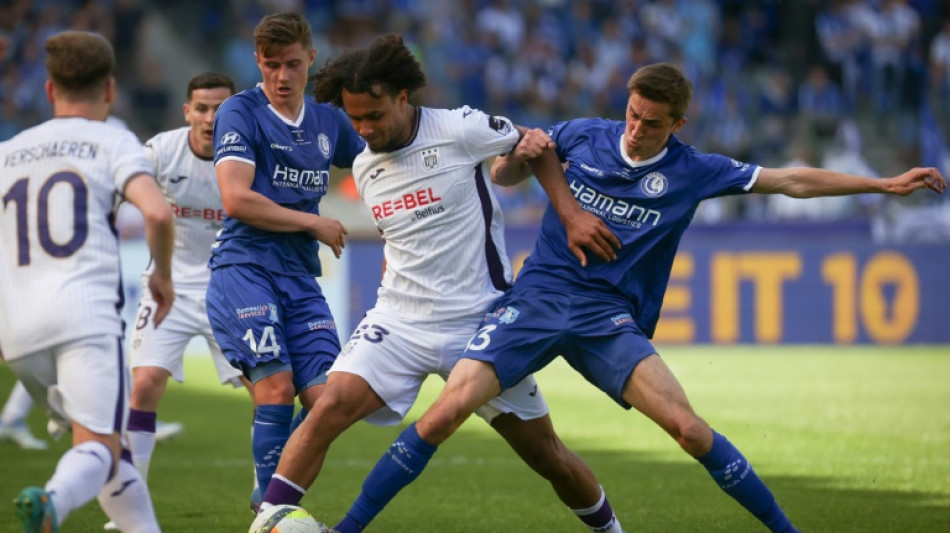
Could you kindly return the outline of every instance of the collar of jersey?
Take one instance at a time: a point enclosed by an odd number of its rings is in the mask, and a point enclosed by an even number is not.
[[[622,134],[619,139],[618,144],[618,148],[621,156],[628,165],[634,168],[643,167],[653,164],[661,160],[667,153],[669,149],[667,145],[655,156],[649,159],[642,161],[633,161],[626,153],[624,149],[624,134]]]
[[[274,106],[269,101],[265,93],[264,93],[262,84],[258,83],[256,87],[264,101],[267,102],[268,109],[278,118],[286,124],[291,126],[298,127],[302,124],[306,108],[306,98],[305,98],[302,106],[295,120],[291,121],[278,112]]]

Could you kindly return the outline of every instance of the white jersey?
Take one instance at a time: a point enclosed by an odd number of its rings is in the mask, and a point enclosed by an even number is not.
[[[486,308],[510,285],[512,274],[504,243],[504,226],[499,205],[492,192],[486,159],[512,151],[521,135],[507,118],[490,116],[466,106],[455,110],[418,108],[416,124],[407,145],[392,152],[374,153],[368,147],[353,161],[353,173],[360,196],[369,207],[385,242],[384,251],[386,267],[375,306],[405,320],[431,321],[466,316]]]
[[[0,344],[8,360],[64,342],[95,335],[122,336],[120,309],[122,304],[117,232],[114,225],[116,195],[122,192],[129,178],[140,173],[153,174],[141,144],[131,132],[102,122],[75,117],[53,119],[24,131],[0,145],[0,195],[3,199],[0,247]]]
[[[210,277],[210,271],[207,266],[216,233],[220,229],[224,214],[212,158],[203,158],[194,153],[188,140],[190,127],[183,127],[157,134],[146,142],[145,147],[148,158],[152,162],[158,184],[176,217],[176,234],[172,265],[172,277],[176,291],[199,295],[203,299]],[[147,279],[154,267],[151,263],[142,280]]]

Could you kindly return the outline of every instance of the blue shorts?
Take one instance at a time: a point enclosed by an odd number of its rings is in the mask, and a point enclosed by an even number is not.
[[[563,356],[573,368],[624,408],[631,408],[622,398],[624,386],[638,363],[656,350],[634,321],[631,303],[621,299],[612,299],[542,290],[535,287],[518,287],[517,283],[497,303],[494,311],[486,315],[481,327],[471,339],[461,357],[484,361],[492,364],[503,389],[510,388],[530,374],[539,371],[559,355]]]
[[[294,383],[297,393],[314,384],[325,382],[327,371],[340,352],[340,344],[336,326],[327,303],[315,278],[304,276],[284,276],[275,274],[255,265],[242,264],[225,266],[213,269],[207,292],[207,311],[214,335],[223,353],[231,365],[240,369],[253,382],[283,370],[292,370]]]

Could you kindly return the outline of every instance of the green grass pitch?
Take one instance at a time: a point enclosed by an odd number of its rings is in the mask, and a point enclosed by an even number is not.
[[[681,381],[698,413],[742,450],[797,525],[805,532],[950,532],[950,347],[742,347],[665,347],[660,351]],[[627,532],[760,532],[766,529],[717,488],[702,468],[641,414],[622,410],[560,361],[538,375],[560,435],[595,470]],[[210,360],[197,356],[187,358],[186,385],[170,384],[159,418],[185,422],[185,435],[155,448],[149,482],[163,531],[244,532],[253,518],[247,506],[252,480],[249,440],[251,409],[246,393],[218,386]],[[373,524],[369,531],[471,533],[520,531],[580,533],[587,530],[561,505],[545,482],[528,470],[483,421],[474,418],[440,449],[421,478],[398,496]],[[363,478],[402,427],[378,428],[359,422],[331,447],[323,473],[302,503],[320,520],[334,525],[358,492]],[[59,442],[46,452],[25,452],[4,441],[0,446],[0,493],[6,500],[0,510],[0,532],[20,531],[8,501],[25,485],[45,483],[67,443]],[[94,501],[68,518],[63,531],[98,532],[107,519]],[[440,382],[430,379],[408,420],[416,419],[439,391]],[[13,382],[9,368],[0,365],[0,400]],[[45,436],[45,418],[35,409],[30,421],[35,433]]]

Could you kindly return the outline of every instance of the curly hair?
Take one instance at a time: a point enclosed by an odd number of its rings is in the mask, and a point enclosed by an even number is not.
[[[317,101],[331,103],[342,108],[342,91],[361,94],[367,93],[378,98],[385,94],[394,96],[404,89],[410,94],[426,85],[426,78],[420,64],[405,45],[401,36],[393,34],[378,37],[368,48],[345,52],[335,59],[328,62],[310,78],[314,83],[314,96]]]

